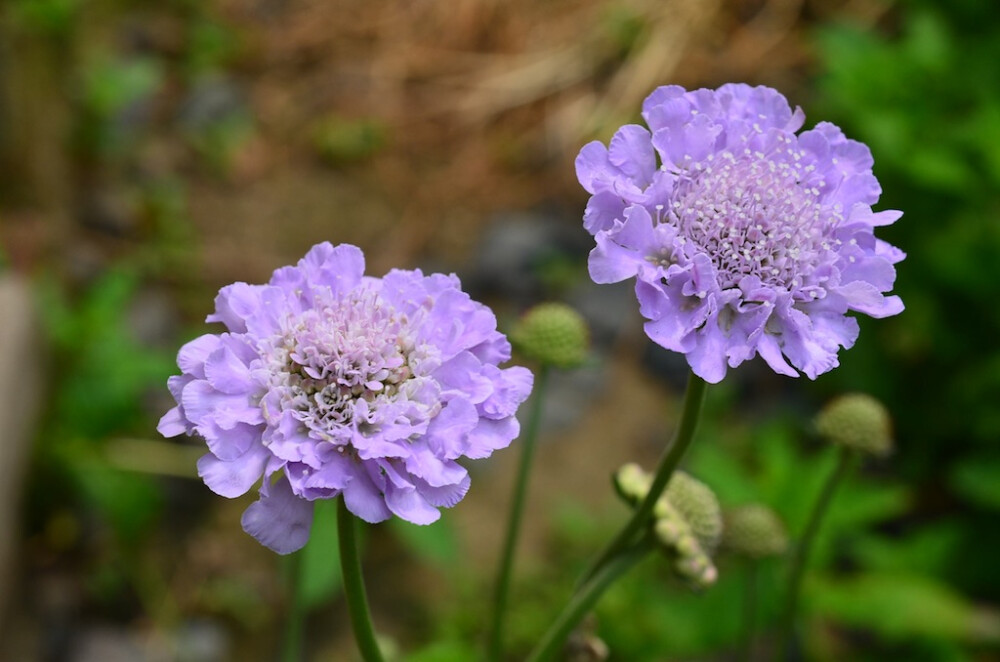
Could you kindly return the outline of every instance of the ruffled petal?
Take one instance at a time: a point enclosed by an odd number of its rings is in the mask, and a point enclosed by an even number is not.
[[[267,497],[263,496],[244,511],[241,521],[243,529],[265,546],[279,554],[289,554],[303,548],[308,541],[313,517],[313,504],[294,495],[286,477],[282,475],[270,488]]]
[[[270,455],[259,443],[249,447],[244,454],[227,461],[220,459],[212,453],[202,456],[197,463],[198,474],[212,491],[227,498],[234,498],[244,495],[260,479],[264,472],[265,467]]]

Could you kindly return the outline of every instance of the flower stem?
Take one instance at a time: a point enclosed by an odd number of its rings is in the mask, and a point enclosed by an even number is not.
[[[303,650],[303,624],[305,613],[301,595],[303,556],[305,552],[301,550],[286,557],[285,573],[289,596],[289,608],[286,621],[283,645],[282,659],[286,662],[300,662],[304,659]]]
[[[589,567],[577,584],[578,590],[617,555],[626,548],[642,533],[650,518],[655,504],[662,494],[678,464],[692,442],[700,414],[707,386],[706,382],[692,372],[689,377],[684,397],[681,418],[673,438],[661,457],[651,486],[646,496],[633,513],[629,521]]]
[[[744,662],[749,662],[753,657],[756,623],[757,588],[760,561],[752,558],[746,565],[744,573],[743,618],[743,630],[741,644],[738,659]]]
[[[616,554],[614,558],[604,565],[579,589],[527,659],[530,662],[542,662],[553,659],[560,651],[571,631],[590,610],[608,587],[656,546],[650,538],[646,537],[635,545]]]
[[[501,659],[506,608],[508,599],[514,554],[521,526],[528,481],[533,460],[535,444],[540,423],[546,386],[550,367],[542,365],[539,372],[525,434],[523,438],[519,465],[514,489],[506,534],[496,581],[493,606],[493,617],[488,646],[487,659],[495,662]]]
[[[840,447],[836,466],[827,479],[813,508],[801,539],[795,550],[791,564],[782,631],[786,649],[786,660],[790,657],[794,642],[794,631],[802,580],[809,556],[822,520],[829,507],[837,487],[851,468],[854,452],[846,447]]]
[[[364,662],[384,662],[376,640],[369,610],[355,532],[355,516],[346,508],[345,501],[341,497],[338,501],[337,522],[341,568],[343,579],[344,591],[355,640]]]

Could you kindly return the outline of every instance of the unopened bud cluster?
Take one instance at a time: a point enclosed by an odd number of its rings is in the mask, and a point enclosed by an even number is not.
[[[761,504],[752,503],[739,506],[727,511],[724,517],[725,523],[723,541],[724,547],[736,553],[756,560],[768,557],[779,556],[785,553],[788,547],[788,537],[784,526],[781,521],[771,509]]]
[[[892,449],[891,419],[887,410],[881,402],[871,396],[859,393],[854,393],[841,396],[833,400],[824,407],[816,417],[815,426],[819,435],[833,443],[865,453],[880,456],[888,455]]]
[[[716,581],[718,574],[711,557],[722,534],[722,518],[719,504],[714,494],[706,485],[683,472],[677,470],[671,478],[664,493],[654,505],[652,531],[674,561],[674,569],[682,578],[699,588],[706,588]],[[622,497],[634,504],[645,498],[653,479],[637,465],[631,463],[623,466],[615,475],[615,485]]]
[[[510,339],[514,346],[527,357],[541,364],[565,369],[577,367],[583,364],[587,357],[589,342],[589,332],[583,319],[572,307],[559,303],[543,303],[534,307],[524,314],[510,335]]]

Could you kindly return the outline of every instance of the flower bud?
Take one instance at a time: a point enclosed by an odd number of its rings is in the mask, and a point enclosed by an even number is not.
[[[718,500],[710,488],[705,484],[682,471],[675,471],[664,494],[671,504],[683,518],[702,547],[708,554],[716,548],[723,529],[721,510]]]
[[[572,307],[559,303],[543,303],[534,307],[524,314],[510,335],[510,339],[514,346],[527,357],[541,364],[566,369],[580,366],[586,360],[589,347],[589,331],[582,317]]]
[[[788,539],[784,525],[772,510],[760,504],[746,504],[727,511],[724,518],[725,524],[723,536],[723,545],[734,552],[753,559],[759,559],[772,556],[781,556],[788,548]]]
[[[830,442],[873,455],[883,456],[891,452],[893,443],[891,437],[891,420],[888,412],[882,403],[870,396],[858,392],[841,396],[828,403],[820,412],[815,420],[816,431],[823,437]]]
[[[692,534],[681,535],[674,546],[680,556],[687,557],[702,555],[704,554],[698,541]]]
[[[657,519],[654,525],[654,532],[662,544],[672,549],[677,549],[681,540],[687,538],[694,540],[689,528],[681,521],[677,519],[667,517],[665,518]]]
[[[717,570],[709,557],[704,554],[698,554],[692,556],[679,558],[675,564],[675,569],[682,577],[690,582],[698,588],[704,589],[714,584],[718,576]]]
[[[635,504],[644,499],[651,486],[652,479],[637,463],[629,463],[624,465],[615,473],[614,480],[615,488],[622,497],[631,503]]]

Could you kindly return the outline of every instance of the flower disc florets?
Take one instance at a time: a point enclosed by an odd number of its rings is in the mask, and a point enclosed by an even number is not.
[[[826,122],[799,134],[805,116],[771,88],[729,85],[689,92],[677,86],[659,88],[645,100],[642,114],[650,128],[627,124],[616,133],[607,148],[598,141],[585,145],[577,159],[578,178],[591,195],[583,222],[598,244],[590,256],[590,276],[600,284],[634,278],[647,335],[660,345],[685,354],[693,371],[708,382],[719,382],[728,370],[759,354],[776,372],[796,377],[799,369],[812,379],[838,365],[838,348],[853,346],[859,329],[849,310],[884,318],[904,309],[898,296],[884,296],[892,287],[902,252],[874,236],[873,227],[892,223],[902,215],[897,211],[872,212],[881,190],[871,170],[873,161],[866,145],[847,139],[838,127]]]
[[[168,385],[178,404],[162,418],[158,429],[163,435],[198,434],[206,440],[210,452],[198,461],[199,474],[213,491],[230,498],[244,494],[263,477],[259,499],[243,514],[243,529],[277,552],[288,553],[302,547],[308,539],[313,500],[341,496],[352,513],[372,523],[395,516],[423,525],[439,519],[438,508],[454,506],[468,490],[469,475],[456,459],[485,457],[509,444],[520,431],[514,413],[530,392],[533,376],[525,368],[497,368],[510,357],[510,346],[489,309],[469,299],[454,276],[395,270],[381,279],[364,276],[364,257],[357,247],[324,243],[313,248],[296,266],[277,270],[267,285],[234,284],[221,290],[209,321],[225,323],[228,333],[203,335],[182,347],[177,359],[183,374],[171,378]]]

